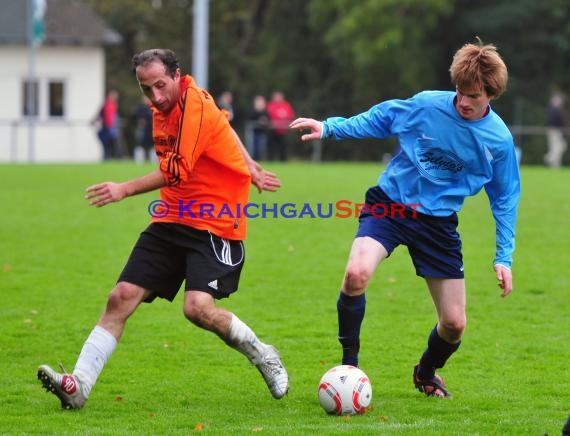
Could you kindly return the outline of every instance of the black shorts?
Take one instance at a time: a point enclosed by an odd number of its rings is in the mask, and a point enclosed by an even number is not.
[[[183,281],[186,280],[185,290],[195,290],[207,292],[217,299],[226,298],[237,290],[241,272],[245,258],[245,250],[242,241],[233,241],[221,238],[207,231],[199,230],[184,225],[172,223],[152,223],[141,234],[132,251],[126,265],[118,278],[118,282],[123,281],[142,287],[153,292],[144,302],[151,302],[157,297],[164,298],[170,301],[174,299]]]
[[[464,279],[464,272],[462,254],[462,244],[459,233],[457,232],[458,218],[456,213],[442,217],[425,215],[407,208],[403,213],[388,214],[382,217],[377,217],[370,211],[361,213],[359,220],[359,228],[355,237],[368,236],[381,243],[390,255],[398,245],[406,245],[416,270],[417,275],[422,277]],[[377,185],[367,191],[365,201],[371,210],[377,205],[377,215],[381,216],[384,210],[394,210],[395,203]]]

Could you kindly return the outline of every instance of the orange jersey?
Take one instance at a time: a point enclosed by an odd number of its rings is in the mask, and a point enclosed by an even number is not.
[[[168,213],[163,217],[153,217],[152,222],[169,222],[187,225],[200,230],[207,230],[220,237],[233,240],[243,240],[246,236],[246,219],[242,211],[248,200],[251,177],[241,150],[226,116],[216,105],[214,100],[208,92],[198,87],[189,75],[180,78],[181,96],[178,102],[169,113],[162,113],[153,107],[153,136],[155,148],[166,184],[160,191],[161,200],[168,204]]]

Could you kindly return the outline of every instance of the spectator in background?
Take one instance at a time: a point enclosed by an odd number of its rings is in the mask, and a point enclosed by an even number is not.
[[[267,110],[267,105],[265,97],[258,95],[253,98],[253,107],[248,116],[248,136],[251,140],[250,147],[251,145],[252,156],[254,160],[261,160],[266,158],[267,132],[269,125],[269,116]]]
[[[563,104],[564,102],[562,94],[557,93],[552,95],[547,110],[547,135],[548,151],[544,158],[545,163],[550,167],[557,168],[561,166],[562,162],[562,158],[567,148],[567,144],[564,135],[564,127]]]
[[[94,123],[97,123],[99,127],[97,134],[100,141],[103,147],[103,159],[108,160],[113,157],[115,157],[117,151],[119,132],[118,98],[118,92],[113,89],[108,92],[104,102],[98,113]]]
[[[279,91],[274,91],[271,100],[267,105],[267,110],[270,122],[270,129],[268,145],[268,156],[269,160],[273,160],[277,157],[282,161],[287,161],[287,147],[286,136],[289,125],[295,117],[294,111],[291,105],[285,98],[283,92]]]
[[[233,97],[233,94],[229,91],[224,91],[219,97],[217,101],[217,105],[221,110],[226,111],[230,123],[233,127],[234,121]]]
[[[134,134],[135,144],[134,157],[136,162],[143,162],[147,159],[152,162],[154,156],[155,156],[153,148],[154,148],[152,132],[152,113],[150,107],[150,101],[146,96],[142,96],[140,103],[136,107],[134,112],[135,124],[135,129]]]

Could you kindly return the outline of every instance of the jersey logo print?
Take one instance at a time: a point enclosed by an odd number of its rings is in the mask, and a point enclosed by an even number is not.
[[[432,180],[445,181],[455,180],[460,172],[464,169],[465,165],[459,157],[450,151],[446,151],[436,147],[432,148],[426,148],[419,149],[417,156],[419,167],[422,174]]]
[[[422,133],[421,138],[421,139],[431,141],[437,140],[436,138],[428,136],[424,133]]]
[[[212,248],[217,259],[221,263],[232,267],[241,263],[244,258],[244,250],[242,241],[233,244],[234,249],[232,250],[232,243],[226,239],[217,237],[210,233],[210,237]]]

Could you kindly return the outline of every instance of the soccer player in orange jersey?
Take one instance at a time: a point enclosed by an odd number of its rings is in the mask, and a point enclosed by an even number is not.
[[[87,188],[86,198],[94,206],[101,207],[134,195],[160,189],[161,213],[155,213],[149,226],[142,232],[115,286],[109,295],[106,308],[85,343],[72,373],[58,373],[46,365],[39,366],[38,377],[45,388],[55,394],[65,409],[77,409],[83,406],[104,365],[114,350],[123,332],[127,320],[141,302],[151,302],[157,297],[172,301],[185,280],[183,311],[186,318],[197,326],[215,333],[230,346],[241,352],[258,368],[274,398],[281,399],[289,389],[288,376],[277,350],[259,340],[251,329],[233,313],[216,306],[215,300],[229,297],[237,288],[245,256],[243,242],[246,236],[246,222],[238,207],[247,204],[251,182],[261,191],[275,191],[281,184],[274,174],[263,170],[249,155],[224,114],[207,91],[198,87],[190,75],[182,75],[175,53],[166,49],[150,49],[133,56],[133,70],[143,93],[152,103],[154,144],[160,168],[144,176],[121,183],[105,182]]]

